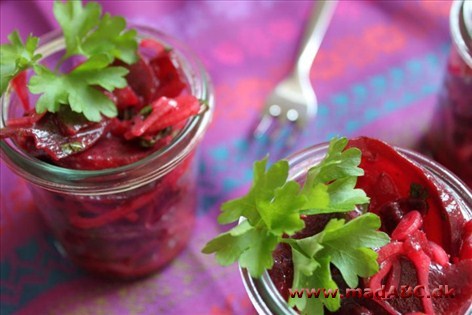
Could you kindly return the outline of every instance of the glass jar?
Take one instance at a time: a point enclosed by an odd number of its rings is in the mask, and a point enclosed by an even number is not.
[[[454,1],[450,13],[450,26],[453,42],[450,53],[437,109],[431,125],[431,131],[429,137],[430,148],[435,159],[450,169],[463,179],[472,188],[472,28],[472,6],[469,2],[469,11],[466,10],[466,1]]]
[[[138,32],[138,38],[152,38],[172,48],[179,66],[192,94],[205,104],[205,110],[190,119],[169,145],[132,164],[110,169],[96,170],[76,170],[59,167],[42,161],[27,154],[10,139],[0,141],[0,149],[4,160],[12,170],[26,180],[39,210],[58,242],[60,249],[75,263],[86,270],[107,277],[130,279],[147,275],[155,271],[173,259],[186,245],[190,237],[195,220],[197,171],[195,153],[197,146],[202,139],[211,119],[214,110],[213,91],[207,74],[200,62],[185,46],[169,36],[147,27],[133,26]],[[49,59],[54,60],[59,52],[64,50],[64,40],[60,32],[53,32],[41,38],[38,52],[44,55],[42,62],[47,63]],[[15,117],[18,111],[15,93],[7,92],[2,98],[2,116],[0,128],[6,126],[7,117]]]
[[[244,285],[252,303],[259,314],[263,314],[268,315],[272,314],[281,315],[291,314],[296,315],[297,313],[293,308],[292,309],[280,294],[270,277],[268,272],[265,272],[261,278],[257,279],[251,277],[246,269],[240,268],[241,275]],[[472,191],[460,180],[451,172],[439,164],[418,153],[405,149],[395,148],[411,161],[418,165],[448,190],[458,203],[466,220],[472,219]],[[289,179],[302,182],[309,168],[319,163],[325,157],[328,147],[328,143],[313,146],[293,155],[288,158],[290,168],[289,175]],[[472,311],[472,304],[467,313]]]

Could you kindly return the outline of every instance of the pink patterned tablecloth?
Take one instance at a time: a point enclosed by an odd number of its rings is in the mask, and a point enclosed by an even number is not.
[[[203,244],[224,228],[217,226],[215,219],[221,202],[237,195],[246,189],[251,177],[251,165],[256,154],[249,148],[246,135],[259,114],[264,98],[277,81],[289,71],[312,1],[203,1],[102,1],[105,11],[125,16],[135,23],[153,26],[186,42],[203,60],[213,80],[216,91],[216,115],[200,150],[200,162],[198,223],[189,247],[160,273],[140,281],[129,283],[112,283],[95,279],[85,274],[59,255],[43,226],[24,182],[10,172],[3,162],[1,166],[0,219],[1,257],[1,314],[254,314],[253,309],[242,284],[236,265],[224,268],[217,265],[214,258],[200,253]],[[428,131],[450,43],[448,27],[449,2],[443,1],[340,1],[311,73],[311,78],[319,100],[319,115],[306,129],[297,145],[289,153],[306,146],[325,141],[335,135],[370,135],[407,147],[418,146]],[[1,1],[1,42],[5,43],[7,35],[16,27],[24,37],[30,32],[39,35],[57,27],[51,13],[52,2],[46,1]]]

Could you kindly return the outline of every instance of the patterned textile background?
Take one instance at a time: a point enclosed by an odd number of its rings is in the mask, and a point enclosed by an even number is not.
[[[289,72],[312,1],[208,1],[102,1],[105,11],[126,16],[130,21],[155,27],[187,43],[204,62],[214,82],[217,108],[214,120],[200,149],[199,204],[197,226],[188,248],[160,273],[140,281],[122,284],[101,281],[88,276],[59,255],[43,226],[25,183],[10,171],[3,161],[1,166],[0,223],[1,253],[1,314],[251,314],[255,313],[246,294],[236,265],[224,268],[218,266],[212,256],[200,254],[203,244],[224,228],[217,226],[215,219],[221,202],[244,192],[251,178],[251,166],[256,154],[247,141],[247,134],[258,117],[265,97],[278,80]],[[311,72],[311,77],[319,102],[318,116],[304,131],[297,145],[284,155],[310,145],[325,141],[335,135],[370,135],[407,147],[418,147],[431,126],[430,122],[442,78],[450,43],[448,24],[449,1],[369,1],[340,1]],[[10,32],[17,27],[24,38],[29,32],[40,35],[58,27],[51,14],[52,1],[4,1],[0,2],[1,42],[5,43]]]

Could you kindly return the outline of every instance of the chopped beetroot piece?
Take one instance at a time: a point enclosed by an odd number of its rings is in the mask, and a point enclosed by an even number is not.
[[[132,199],[116,208],[94,217],[82,216],[77,212],[69,217],[69,220],[72,225],[80,229],[89,229],[99,227],[112,222],[118,220],[144,206],[150,202],[154,198],[154,194],[144,194],[134,199]]]
[[[62,134],[61,129],[54,118],[50,118],[55,114],[48,113],[32,127],[28,128],[17,128],[17,132],[14,136],[17,141],[25,150],[30,150],[29,146],[25,147],[25,143],[30,145],[33,139],[35,148],[46,153],[52,160],[56,161],[76,153],[86,150],[99,140],[105,132],[109,121],[105,119],[98,123],[89,123],[86,128],[82,128],[74,135],[66,135]]]
[[[330,313],[328,314],[343,315],[398,315],[398,312],[389,305],[388,303],[374,299],[360,298],[362,299],[354,298],[340,300],[342,304],[341,309],[334,313]]]
[[[184,175],[188,170],[192,163],[195,152],[191,152],[189,156],[182,161],[179,167],[176,167],[172,172],[168,173],[165,179],[165,184],[173,188],[173,189],[179,185],[178,183]],[[159,147],[163,147],[164,145],[168,145],[172,139],[170,136],[165,139],[163,139],[163,144]]]
[[[129,85],[137,95],[141,98],[141,102],[142,106],[145,106],[154,100],[156,95],[157,87],[159,86],[160,78],[156,76],[148,62],[141,57],[140,57],[137,62],[131,65],[123,65],[128,68],[129,72],[126,77],[126,79]]]
[[[15,76],[11,82],[14,90],[18,96],[25,112],[27,112],[30,110],[29,95],[27,85],[27,76],[26,71],[21,72]]]
[[[179,122],[172,126],[172,130],[176,133],[185,127],[185,126],[187,122],[187,121],[184,120],[184,121]]]
[[[0,139],[5,139],[10,138],[16,135],[21,128],[22,127],[14,127],[6,126],[8,127],[1,128],[0,131]]]
[[[403,243],[401,242],[397,242],[393,241],[386,245],[381,248],[378,253],[378,262],[381,263],[386,260],[390,258],[391,259],[395,257],[403,252]]]
[[[144,120],[140,115],[136,115],[133,120],[133,126],[125,136],[128,140],[142,135],[162,118],[171,112],[173,108],[178,108],[179,104],[177,100],[171,99],[164,97],[162,97],[155,101],[151,104],[151,111],[148,116]],[[153,131],[156,133],[162,129],[158,129]]]
[[[156,98],[164,96],[175,97],[180,95],[187,85],[181,81],[179,81],[175,80],[168,83],[164,84],[163,84],[159,87],[157,92],[156,94]]]
[[[131,129],[132,124],[132,120],[121,120],[117,118],[112,118],[110,122],[110,131],[112,135],[116,136],[120,136],[124,137],[124,134]]]
[[[337,218],[341,218],[343,214],[337,213],[328,213],[330,214],[314,215],[302,215],[302,219],[304,220],[305,224],[305,228],[294,235],[292,238],[299,239],[314,235],[322,231],[331,219]]]
[[[451,238],[453,242],[453,253],[447,253],[452,256],[450,257],[459,256],[461,242],[464,238],[464,227],[467,222],[466,220],[460,211],[460,208],[457,202],[454,201],[449,193],[446,193],[445,196],[450,199],[446,201],[444,197],[446,209],[448,210],[448,218],[451,225]]]
[[[168,53],[166,54],[161,54],[151,60],[150,64],[155,74],[160,80],[162,82],[166,83],[171,82],[175,80],[180,80],[180,76],[178,71],[172,60],[172,56]]]
[[[288,300],[289,294],[289,288],[292,288],[293,278],[293,267],[291,247],[287,244],[281,242],[273,252],[274,263],[273,268],[269,270],[269,274],[272,279],[273,280],[278,291],[282,296],[286,300]]]
[[[462,234],[462,240],[460,252],[460,259],[472,259],[472,220],[469,220],[464,224]]]
[[[409,197],[405,198],[396,199],[385,204],[379,209],[378,213],[382,220],[382,225],[381,229],[389,234],[391,234],[405,214],[411,211],[418,211],[423,217],[427,215],[428,210],[428,206],[427,202],[423,199],[419,198]]]
[[[449,289],[454,289],[454,297],[438,298],[432,299],[435,311],[437,315],[460,315],[467,314],[466,312],[472,301],[472,259],[467,259],[458,262],[458,263],[444,267],[437,266],[433,264],[430,270],[430,280],[429,284],[431,289],[432,289],[447,285]]]
[[[472,236],[472,220],[468,220],[470,221],[465,222],[462,229],[463,230],[462,235],[462,237],[465,237]]]
[[[460,258],[461,260],[468,259],[472,259],[472,235],[467,236],[469,237],[463,239],[460,252]]]
[[[74,136],[83,131],[88,130],[92,128],[97,124],[89,121],[81,114],[73,111],[68,107],[61,107],[55,116],[51,118],[57,126],[62,134],[65,136]]]
[[[155,95],[155,99],[162,96],[172,97],[176,97],[180,95],[187,85],[181,80],[182,76],[177,68],[174,64],[171,56],[169,52],[165,54],[161,54],[149,62],[155,75],[159,80],[160,83]]]
[[[397,226],[393,232],[391,236],[392,240],[397,240],[402,241],[407,239],[414,232],[421,228],[422,224],[422,219],[421,214],[417,211],[411,211],[404,216]]]
[[[146,157],[155,149],[144,148],[134,143],[132,143],[114,136],[107,136],[109,137],[103,138],[87,150],[64,158],[55,163],[59,165],[68,168],[76,169],[93,170],[113,168],[133,163]]]
[[[172,106],[170,110],[147,130],[146,134],[153,134],[168,127],[171,127],[183,121],[185,121],[192,116],[196,115],[200,110],[200,104],[198,100],[194,96],[188,95],[183,95],[175,98],[176,104]]]
[[[176,203],[179,199],[183,197],[182,194],[185,192],[181,189],[175,188],[175,185],[171,185],[165,186],[167,184],[167,180],[165,178],[160,188],[156,190],[156,194],[160,194],[167,197],[161,201],[162,206],[158,210],[154,209],[154,211],[150,211],[145,215],[143,217],[144,223],[146,227],[150,227],[154,226],[160,222],[163,218],[165,218],[172,206],[171,205]]]
[[[116,89],[113,91],[113,95],[117,98],[116,99],[115,103],[119,111],[127,107],[137,106],[139,103],[139,99],[135,92],[134,91],[130,86],[126,86],[126,87],[120,89]]]
[[[35,123],[41,119],[46,113],[39,114],[34,110],[29,110],[23,117],[17,118],[12,118],[7,121],[7,126],[11,128],[20,128],[18,127],[27,128],[32,127]]]
[[[408,257],[415,266],[417,275],[418,285],[423,285],[428,290],[424,292],[424,296],[420,298],[422,302],[423,311],[428,314],[434,314],[433,305],[431,299],[426,296],[426,295],[430,294],[429,289],[429,271],[431,260],[429,256],[425,254],[423,250],[408,250]],[[408,243],[404,244],[407,245]]]
[[[446,266],[449,262],[449,257],[442,247],[431,241],[429,241],[429,247],[431,251],[430,258],[431,256],[432,261],[440,265],[441,266]]]
[[[431,241],[429,241],[426,235],[423,231],[418,230],[413,233],[410,236],[407,241],[411,244],[416,248],[421,248],[425,253],[426,254],[431,257],[432,256]]]
[[[404,216],[404,212],[400,205],[397,201],[395,201],[383,205],[379,211],[379,215],[381,219],[382,223],[381,229],[389,234],[391,234]]]
[[[54,162],[48,154],[48,153],[41,149],[38,149],[36,146],[35,138],[31,137],[20,137],[19,134],[18,129],[15,134],[10,137],[15,140],[18,144],[18,146],[24,149],[30,155],[39,159],[52,163]]]
[[[395,288],[399,289],[401,284],[400,282],[401,278],[401,272],[402,272],[401,268],[401,264],[398,258],[396,258],[392,260],[392,267],[390,272],[387,277],[386,286],[386,288]]]
[[[348,147],[358,147],[362,152],[362,160],[360,166],[365,171],[365,175],[358,178],[357,187],[362,188],[371,199],[370,202],[369,211],[377,213],[382,206],[394,200],[409,197],[412,184],[419,185],[425,189],[428,194],[427,202],[429,209],[427,215],[423,218],[424,222],[424,229],[429,239],[435,242],[444,248],[449,254],[456,254],[458,249],[453,248],[454,238],[451,234],[451,225],[455,224],[449,221],[449,215],[446,209],[446,200],[442,201],[441,197],[447,194],[431,177],[426,175],[420,168],[406,159],[390,146],[381,141],[365,137],[361,137],[349,141]],[[453,200],[452,196],[447,196],[449,199],[449,204]],[[455,211],[461,212],[457,204]],[[437,226],[444,227],[438,230]]]
[[[146,129],[147,124],[154,121],[152,116],[150,119],[144,118],[140,115],[135,115],[131,122],[130,129],[126,131],[123,135],[125,140],[132,140],[132,139],[140,136]],[[146,123],[146,119],[148,122]]]
[[[407,314],[411,312],[422,312],[423,308],[421,300],[413,295],[413,289],[418,283],[416,270],[414,264],[410,260],[403,256],[400,256],[399,260],[399,268],[401,269],[400,284],[401,285],[410,287],[411,289],[403,292],[403,297],[401,297],[385,300],[380,301],[380,303],[384,303],[392,306],[398,313],[396,314]],[[402,294],[401,288],[400,286],[399,294]]]
[[[141,50],[140,50],[144,55],[148,56],[152,59],[162,55],[163,54],[167,53],[165,46],[161,43],[155,40],[150,38],[142,39],[139,45]]]
[[[385,277],[389,274],[392,269],[392,264],[396,261],[395,257],[391,257],[391,258],[386,259],[379,264],[379,270],[376,274],[371,277],[368,283],[368,286],[371,290],[375,292],[377,290],[381,289],[382,282]]]

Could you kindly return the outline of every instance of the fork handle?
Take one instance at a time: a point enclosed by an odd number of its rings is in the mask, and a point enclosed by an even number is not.
[[[308,20],[304,35],[302,39],[296,62],[295,73],[300,77],[308,78],[314,59],[318,51],[334,12],[335,8],[337,4],[337,0],[319,0],[314,3],[311,14]]]

